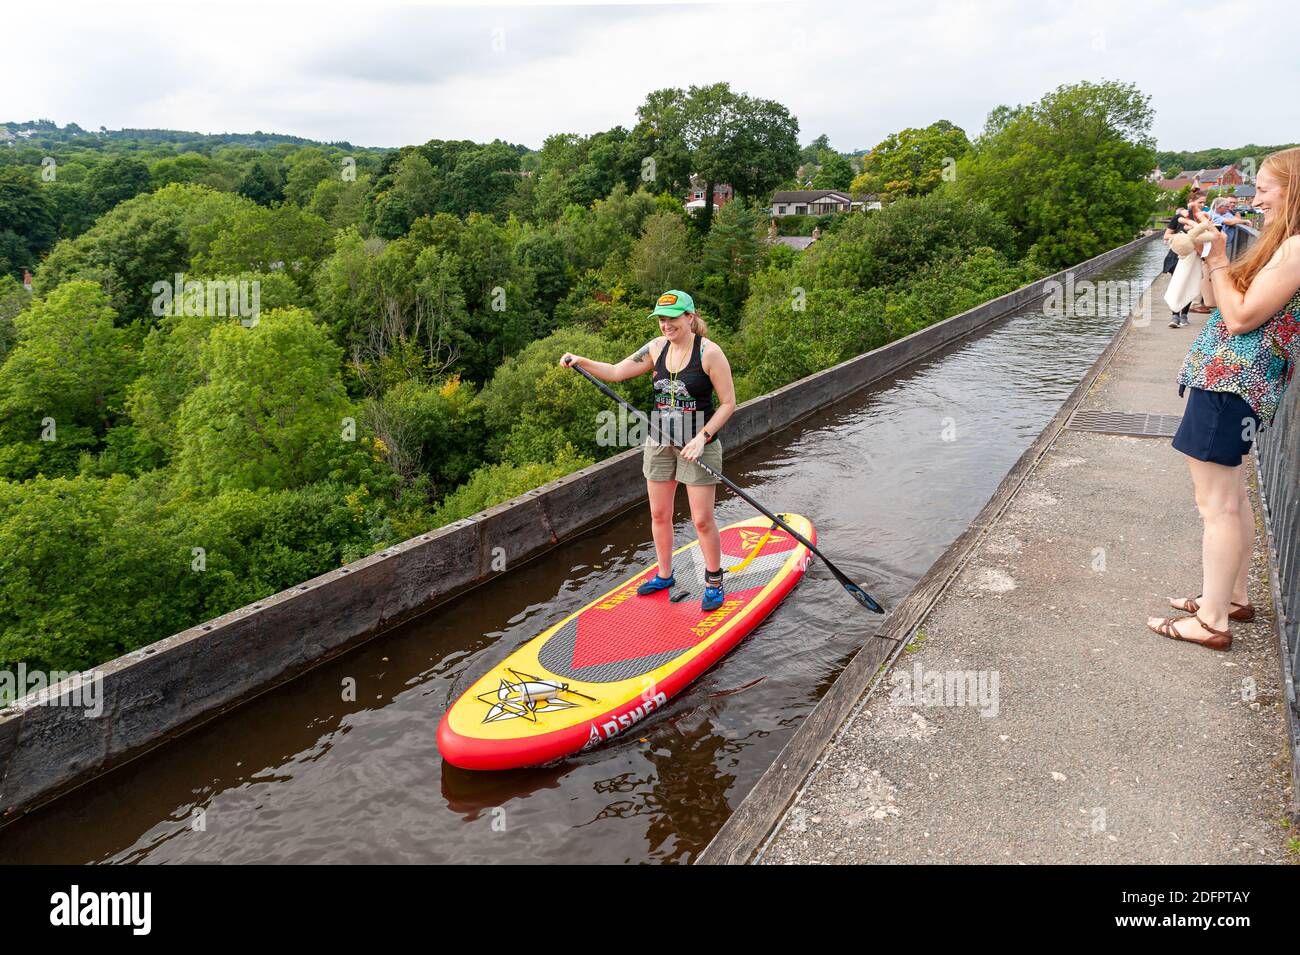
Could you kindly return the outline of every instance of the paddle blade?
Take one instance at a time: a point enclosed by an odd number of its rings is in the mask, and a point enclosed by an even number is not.
[[[844,589],[850,593],[859,603],[871,611],[880,614],[884,614],[885,610],[875,599],[860,587],[850,581],[842,581]]]

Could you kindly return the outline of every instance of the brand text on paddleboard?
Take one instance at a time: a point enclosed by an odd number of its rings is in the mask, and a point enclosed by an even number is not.
[[[644,719],[651,712],[667,703],[666,693],[659,692],[643,700],[643,703],[600,724],[592,724],[590,744],[601,738],[609,739]]]

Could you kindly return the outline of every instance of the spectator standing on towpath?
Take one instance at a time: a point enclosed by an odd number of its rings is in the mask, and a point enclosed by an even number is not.
[[[1190,211],[1186,206],[1176,209],[1167,226],[1163,236],[1163,240],[1167,246],[1173,237],[1187,230],[1182,223],[1182,218],[1190,215]],[[1188,322],[1187,314],[1191,303],[1189,302],[1180,311],[1171,313],[1171,320],[1168,327],[1175,328],[1186,326]],[[1163,266],[1163,272],[1171,274],[1175,271],[1179,260],[1178,254],[1171,249],[1167,253]]]
[[[1249,221],[1240,214],[1237,209],[1237,198],[1227,196],[1221,211],[1223,218],[1222,227],[1227,239],[1227,253],[1230,260],[1235,259],[1237,254],[1237,246],[1240,235],[1240,227],[1249,225]]]
[[[1172,446],[1188,456],[1197,505],[1204,524],[1202,592],[1194,598],[1170,598],[1170,604],[1190,616],[1148,619],[1147,626],[1160,635],[1227,651],[1233,640],[1228,621],[1248,622],[1255,617],[1246,587],[1255,539],[1254,514],[1246,491],[1244,457],[1250,450],[1257,428],[1271,423],[1300,358],[1300,146],[1272,154],[1259,166],[1256,205],[1265,212],[1267,226],[1250,252],[1232,264],[1227,258],[1225,235],[1217,229],[1212,233],[1210,254],[1202,261],[1201,293],[1212,314],[1191,349],[1179,375],[1180,393],[1189,388],[1187,406]],[[1188,225],[1213,221],[1202,212]]]
[[[1198,187],[1190,193],[1188,206],[1189,212],[1185,220],[1194,223],[1199,220],[1199,216],[1206,203],[1206,193],[1203,188]],[[1208,314],[1212,309],[1203,303],[1192,305],[1185,311],[1195,312],[1201,314]],[[1212,221],[1216,219],[1217,215],[1211,211],[1210,216]],[[1183,325],[1187,324],[1184,313]],[[1185,231],[1191,226],[1184,226]]]

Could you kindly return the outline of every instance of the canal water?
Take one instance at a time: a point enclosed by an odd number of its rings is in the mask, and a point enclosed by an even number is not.
[[[654,560],[648,510],[639,508],[426,616],[260,697],[0,830],[0,862],[424,863],[429,862],[688,862],[706,845],[881,618],[860,609],[818,561],[784,603],[717,666],[631,733],[549,768],[493,773],[469,773],[444,764],[435,747],[435,729],[452,696],[523,643]],[[1096,315],[1050,316],[1037,304],[727,460],[727,474],[770,508],[800,512],[814,521],[822,551],[887,605],[894,606],[972,519],[1104,348],[1128,312],[1112,298]],[[1159,272],[1165,248],[1152,242],[1090,279],[1146,286]],[[718,497],[720,525],[749,516],[749,506],[723,489]],[[690,541],[684,492],[679,497],[677,544]],[[355,702],[344,702],[342,686],[355,679]]]

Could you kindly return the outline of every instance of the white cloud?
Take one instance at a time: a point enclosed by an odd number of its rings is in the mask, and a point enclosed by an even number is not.
[[[800,119],[803,142],[824,131],[838,148],[868,147],[895,130],[947,118],[975,134],[994,105],[1030,102],[1061,83],[1110,78],[1134,81],[1154,98],[1157,140],[1167,149],[1283,142],[1297,139],[1295,14],[1280,0],[1042,3],[820,3],[468,6],[266,2],[90,5],[47,1],[11,39],[0,67],[0,119],[50,118],[62,123],[190,129],[207,132],[264,130],[369,145],[397,145],[437,138],[503,139],[537,147],[550,132],[589,132],[635,121],[635,110],[649,90],[726,80],[736,89],[781,101]]]

